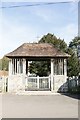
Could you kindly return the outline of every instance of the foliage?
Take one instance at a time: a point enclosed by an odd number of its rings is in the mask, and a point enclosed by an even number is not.
[[[80,86],[75,86],[77,87],[69,88],[68,92],[72,94],[80,94]]]
[[[2,57],[4,58],[0,59],[0,70],[4,70],[8,71],[8,67],[9,59],[6,57]]]
[[[75,37],[69,44],[69,46],[67,50],[67,53],[71,55],[71,56],[68,60],[68,76],[78,76],[79,74],[79,60],[77,54],[77,46],[79,45],[80,39],[79,37]]]
[[[29,70],[30,68],[30,73],[35,73],[37,75],[41,76],[45,76],[49,75],[50,71],[50,61],[34,61],[33,63],[32,61],[32,65],[31,63]],[[39,43],[48,43],[52,44],[59,49],[63,51],[66,51],[67,47],[67,44],[63,41],[65,40],[61,40],[59,37],[59,39],[53,34],[47,33],[49,34],[45,35],[40,39]]]
[[[54,34],[48,33],[48,34],[43,36],[40,40],[39,43],[51,43],[52,44],[59,49],[71,55],[71,56],[68,60],[68,68],[67,66],[68,76],[72,77],[70,76],[78,76],[79,72],[79,66],[78,68],[79,64],[79,61],[76,53],[77,49],[77,45],[78,46],[80,41],[80,37],[76,37],[70,41],[69,46],[68,48],[67,45],[64,40],[60,40],[62,39],[56,37]],[[30,67],[30,72],[32,73],[36,73],[38,75],[43,75],[44,76],[48,74],[49,72],[50,74],[50,62],[48,61],[49,62],[44,61],[43,63],[43,61],[39,62],[40,61],[36,62],[38,61],[34,62],[36,61],[32,62],[31,66]],[[49,64],[49,69],[47,65],[47,64]]]
[[[49,75],[50,71],[50,62],[48,61],[33,61],[30,65],[30,69],[29,69],[31,74],[32,72],[34,75],[34,73],[39,76],[45,76]]]
[[[70,40],[69,47],[75,49],[73,48],[77,48],[77,47],[80,43],[80,37],[75,37],[74,40],[73,38],[71,42]]]
[[[39,42],[40,43],[51,43],[52,44],[59,49],[63,51],[66,51],[67,47],[67,45],[64,40],[63,38],[63,40],[59,38],[58,38],[53,34],[48,33],[48,34],[43,36]]]
[[[2,70],[2,59],[0,59],[0,70]]]
[[[79,67],[78,66],[79,62],[77,56],[76,58],[75,54],[72,54],[70,58],[68,60],[68,67],[67,72],[68,70],[68,76],[70,77],[74,76],[78,76],[79,72]]]
[[[80,37],[75,37],[74,40],[73,38],[71,42],[70,40],[69,47],[70,48],[71,48],[77,57],[78,54],[78,50],[77,52],[78,45],[80,45]]]

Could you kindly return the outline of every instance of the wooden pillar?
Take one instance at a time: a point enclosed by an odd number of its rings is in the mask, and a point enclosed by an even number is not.
[[[20,59],[17,59],[16,63],[17,61],[17,74],[20,74],[21,67],[20,66]]]
[[[16,73],[16,58],[15,60],[15,75]]]
[[[62,58],[62,76],[64,74],[63,67],[63,63],[64,63]]]
[[[13,59],[13,73],[15,76],[15,59]]]
[[[16,58],[16,75],[18,73],[18,69],[17,60]]]
[[[37,76],[37,87],[39,90],[39,76]]]
[[[17,58],[17,74],[19,74],[19,62]]]
[[[57,75],[57,59],[55,59],[54,71],[55,75]]]
[[[64,60],[60,59],[60,72],[59,70],[60,75],[63,75],[63,61]]]
[[[21,59],[21,73],[23,73],[23,59]]]
[[[28,60],[26,60],[26,74],[28,77]]]
[[[21,73],[22,69],[21,71],[22,67],[22,60],[20,58],[19,63],[19,72],[21,75],[22,71]]]
[[[29,69],[30,63],[28,60],[28,68],[27,66],[28,72],[28,77],[30,74]]]
[[[10,59],[9,62],[9,76],[12,75],[12,59]]]
[[[64,59],[64,70],[65,80],[66,82],[67,74],[67,61],[68,60]]]
[[[54,81],[53,83],[54,77],[53,79],[54,73],[54,61],[55,60],[51,59],[51,91],[53,91],[54,87],[53,88]]]
[[[49,77],[49,90],[51,85],[50,84],[50,74]]]
[[[23,74],[26,75],[26,59],[23,59]]]
[[[14,59],[12,59],[12,73],[14,76]]]
[[[64,61],[64,75],[67,76],[67,62],[65,58]]]
[[[19,60],[18,66],[19,70],[19,75],[20,73],[20,58]]]
[[[61,58],[59,61],[59,75],[62,75],[62,67]]]

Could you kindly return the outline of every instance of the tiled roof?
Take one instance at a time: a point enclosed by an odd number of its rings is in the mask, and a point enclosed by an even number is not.
[[[6,56],[9,57],[69,57],[69,55],[61,51],[56,48],[51,44],[45,43],[25,43],[23,44],[19,47],[13,51],[7,54]]]

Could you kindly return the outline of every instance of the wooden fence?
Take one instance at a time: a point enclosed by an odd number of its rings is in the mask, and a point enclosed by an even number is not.
[[[8,90],[8,77],[4,76],[1,77],[0,75],[0,92],[7,92]]]

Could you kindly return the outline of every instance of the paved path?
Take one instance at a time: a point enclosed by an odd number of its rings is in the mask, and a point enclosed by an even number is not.
[[[2,96],[2,114],[3,118],[78,118],[78,100],[71,97],[63,96],[65,95],[59,95],[42,96],[38,95],[40,96],[35,95],[37,96],[23,95],[25,96],[21,95],[17,95],[5,94]]]

